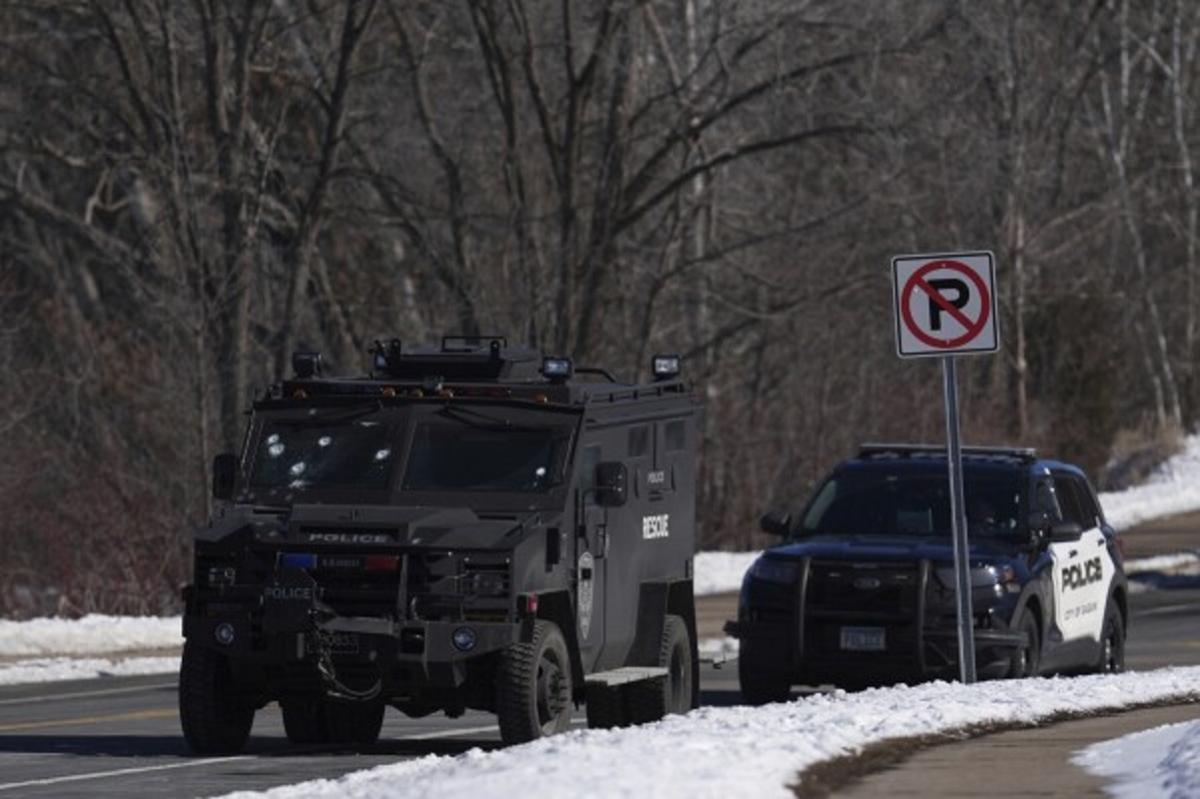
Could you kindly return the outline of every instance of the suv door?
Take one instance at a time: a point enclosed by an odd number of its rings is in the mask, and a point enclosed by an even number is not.
[[[1109,554],[1106,537],[1099,527],[1100,521],[1097,514],[1087,512],[1092,506],[1077,475],[1055,471],[1053,477],[1055,490],[1063,521],[1078,523],[1083,531],[1075,540],[1050,543],[1049,551],[1053,564],[1055,619],[1065,641],[1088,639],[1098,642],[1101,636],[1108,592],[1115,573],[1115,566]]]

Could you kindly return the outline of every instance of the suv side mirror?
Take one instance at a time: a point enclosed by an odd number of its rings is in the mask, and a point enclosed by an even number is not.
[[[595,500],[598,505],[605,507],[618,507],[625,505],[627,493],[627,470],[624,464],[620,462],[603,462],[596,465],[595,473]]]
[[[773,535],[784,537],[790,534],[791,528],[791,517],[789,513],[781,510],[770,510],[760,518],[760,529],[764,532]]]
[[[1065,521],[1054,524],[1051,528],[1049,537],[1051,542],[1069,542],[1078,540],[1083,530],[1082,526],[1078,522],[1068,521]]]
[[[234,488],[238,467],[237,456],[231,453],[221,453],[214,457],[212,465],[212,495],[214,499],[223,500],[229,500],[233,498]]]

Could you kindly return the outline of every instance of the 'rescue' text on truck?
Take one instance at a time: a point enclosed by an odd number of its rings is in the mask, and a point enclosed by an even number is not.
[[[692,579],[698,401],[680,378],[678,356],[655,356],[649,384],[622,384],[603,369],[576,368],[571,361],[508,345],[502,337],[448,337],[436,348],[377,342],[367,378],[324,378],[316,353],[296,353],[293,375],[254,403],[241,453],[216,457],[212,490],[220,505],[210,524],[196,535],[193,583],[184,588],[184,649],[179,692],[182,729],[194,752],[238,752],[247,741],[256,710],[275,700],[281,705],[287,737],[295,743],[369,743],[378,737],[387,705],[413,716],[478,709],[497,713],[504,742],[520,742],[566,729],[574,708],[585,703],[591,727],[644,722],[693,708],[699,693]]]

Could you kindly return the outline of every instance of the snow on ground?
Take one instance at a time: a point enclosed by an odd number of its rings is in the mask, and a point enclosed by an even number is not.
[[[1108,522],[1118,530],[1125,530],[1145,521],[1200,510],[1200,433],[1186,437],[1183,450],[1160,465],[1144,483],[1122,491],[1101,493],[1099,498]]]
[[[743,576],[760,553],[756,551],[741,552],[704,551],[696,553],[694,560],[694,592],[696,596],[715,594],[739,590]]]
[[[719,663],[729,659],[737,657],[739,649],[739,640],[731,637],[722,637],[701,639],[698,643],[698,649],[701,660],[711,660]]]
[[[1200,796],[1200,720],[1162,726],[1091,745],[1076,753],[1073,762],[1093,774],[1113,781],[1105,790],[1119,799],[1183,799]]]
[[[1127,560],[1123,564],[1127,575],[1141,574],[1151,572],[1160,572],[1176,574],[1200,574],[1200,554],[1193,552],[1180,553]]]
[[[492,752],[474,749],[455,757],[435,755],[350,774],[335,780],[319,780],[269,790],[264,796],[282,799],[301,797],[349,797],[353,799],[392,797],[564,796],[673,797],[788,796],[799,769],[885,740],[948,732],[983,724],[1034,724],[1064,713],[1092,713],[1171,699],[1200,698],[1200,666],[1115,675],[986,682],[970,686],[940,682],[848,693],[840,691],[761,707],[706,707],[650,725],[616,730],[579,730]],[[265,794],[244,792],[231,795],[244,799]]]
[[[51,655],[93,655],[178,647],[182,645],[181,617],[129,617],[96,615],[92,614],[78,619],[42,618],[25,621],[0,620],[0,657],[33,657]]]
[[[1107,520],[1119,532],[1147,521],[1200,510],[1200,433],[1186,437],[1183,451],[1160,465],[1145,483],[1122,491],[1101,493],[1099,498]],[[738,591],[745,572],[760,553],[756,552],[699,552],[694,558],[694,583],[696,596]],[[1170,566],[1156,565],[1145,567],[1142,571],[1157,571],[1176,568],[1184,563],[1176,562]]]
[[[56,657],[29,659],[0,664],[0,685],[8,685],[73,680],[93,679],[102,677],[125,676],[165,673],[178,673],[180,666],[180,657],[143,657],[120,659]]]

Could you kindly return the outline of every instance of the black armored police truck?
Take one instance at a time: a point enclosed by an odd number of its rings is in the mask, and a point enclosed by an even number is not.
[[[217,455],[213,465],[214,519],[195,536],[194,581],[184,589],[184,649],[179,688],[182,728],[192,750],[203,753],[239,751],[246,743],[257,708],[278,700],[290,742],[363,745],[377,739],[387,705],[415,717],[441,711],[455,717],[469,708],[495,712],[506,744],[566,730],[574,707],[585,703],[590,726],[614,726],[653,720],[697,705],[698,671],[692,578],[698,400],[680,378],[678,356],[655,356],[649,384],[621,383],[604,369],[576,367],[571,361],[508,345],[503,337],[446,337],[440,346],[411,347],[395,340],[373,346],[371,374],[360,378],[323,378],[319,353],[295,353],[292,376],[255,401],[241,453]]]
[[[955,676],[958,670],[955,581],[946,452],[943,447],[913,444],[868,444],[829,474],[797,518],[779,510],[762,517],[762,529],[786,540],[766,551],[749,570],[742,586],[737,620],[725,628],[740,640],[739,671],[743,698],[755,704],[785,699],[794,683],[851,687]],[[981,678],[1020,677],[1071,671],[1122,671],[1128,617],[1126,580],[1119,536],[1107,523],[1087,476],[1073,465],[1040,457],[1031,449],[966,447],[962,451],[976,658]]]

